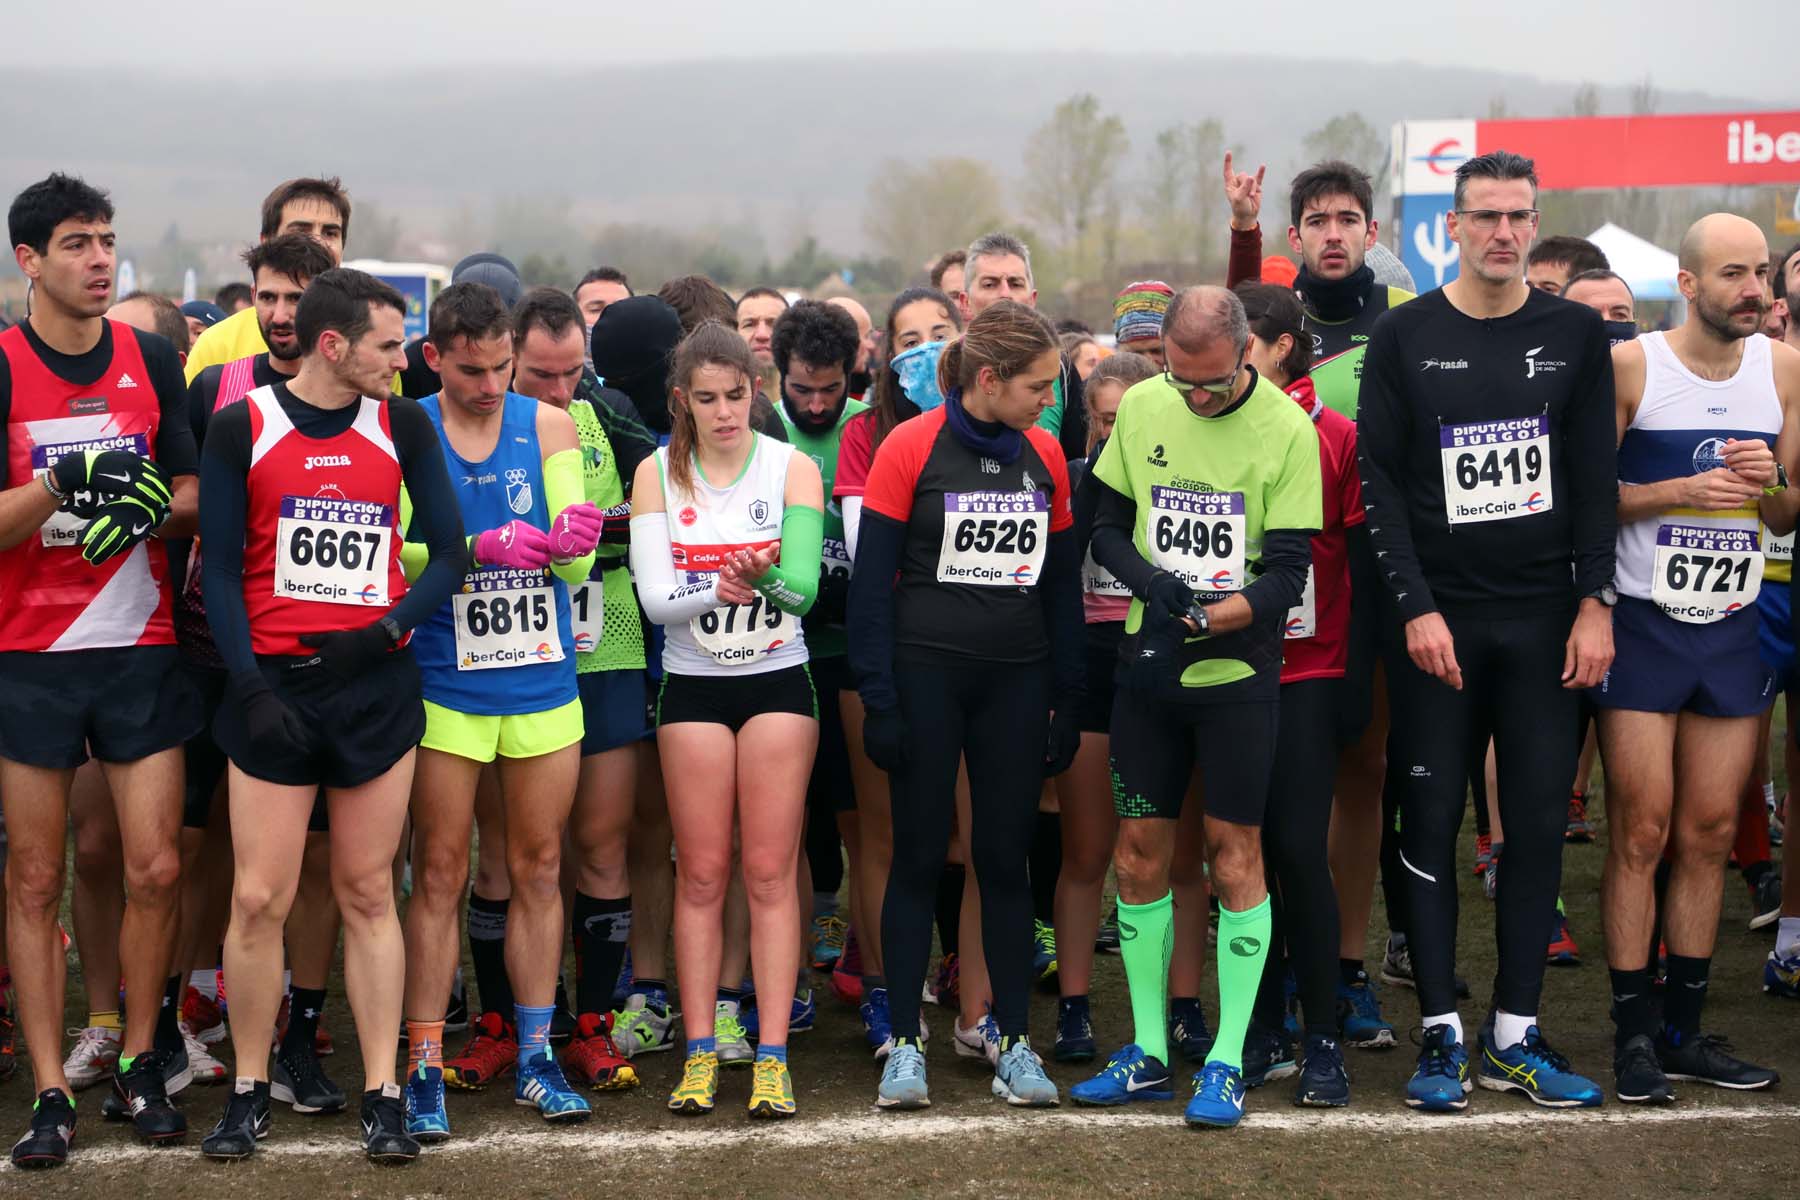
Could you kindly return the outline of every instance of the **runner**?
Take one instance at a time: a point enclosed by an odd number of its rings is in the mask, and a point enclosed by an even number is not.
[[[1791,533],[1800,504],[1770,443],[1800,469],[1800,356],[1758,333],[1767,305],[1769,253],[1760,229],[1741,217],[1718,212],[1693,224],[1681,242],[1679,285],[1690,307],[1682,327],[1624,343],[1614,352],[1619,454],[1617,658],[1595,692],[1611,831],[1602,893],[1615,1022],[1615,1080],[1621,1102],[1672,1102],[1671,1080],[1692,1080],[1737,1090],[1769,1087],[1779,1076],[1729,1054],[1725,1040],[1699,1032],[1735,815],[1756,748],[1760,717],[1773,701],[1773,671],[1761,658],[1757,601],[1763,568],[1758,517],[1775,534]],[[1655,876],[1666,842],[1673,855],[1661,921],[1668,962],[1660,1026],[1651,1006]]]
[[[420,402],[449,462],[474,565],[461,591],[421,626],[417,641],[426,722],[412,796],[413,892],[407,915],[407,1132],[429,1143],[449,1138],[443,1085],[484,1088],[509,1067],[478,1075],[465,1059],[443,1060],[443,1023],[457,959],[457,917],[466,882],[477,787],[485,764],[496,763],[504,819],[509,900],[505,928],[505,974],[513,995],[510,1015],[495,996],[482,994],[484,1027],[500,1021],[516,1045],[516,1101],[555,1123],[584,1121],[592,1108],[566,1081],[549,1043],[564,921],[560,882],[561,845],[578,781],[583,723],[575,669],[568,585],[586,581],[603,525],[601,510],[584,500],[577,430],[567,414],[507,390],[514,368],[513,321],[498,291],[478,282],[446,287],[432,303],[425,356],[445,390]]]
[[[943,350],[936,375],[946,403],[899,427],[883,442],[867,482],[850,606],[851,665],[866,709],[862,739],[869,758],[891,776],[894,856],[881,915],[894,1039],[877,1097],[880,1107],[917,1108],[929,1104],[918,1005],[926,971],[937,882],[948,847],[958,760],[966,762],[971,791],[973,868],[979,877],[983,939],[998,1036],[993,1093],[1014,1105],[1054,1106],[1059,1096],[1030,1045],[1027,1026],[1032,973],[1032,899],[1026,863],[1042,780],[1066,770],[1079,742],[1080,650],[1079,551],[1074,544],[1066,467],[1053,437],[1035,424],[1049,406],[1063,366],[1054,328],[1026,306],[1002,299],[984,307],[961,339]]]
[[[967,253],[965,249],[957,248],[946,252],[935,261],[929,274],[931,288],[940,291],[957,303],[961,302],[965,286]]]
[[[706,1113],[715,1106],[718,1062],[711,997],[718,985],[724,895],[732,873],[733,825],[739,826],[740,860],[748,894],[753,963],[759,992],[779,998],[791,989],[799,967],[799,907],[793,882],[808,778],[817,741],[817,707],[804,638],[794,619],[810,609],[819,588],[822,498],[818,471],[807,458],[749,429],[749,408],[756,365],[742,339],[722,325],[706,322],[681,342],[671,368],[670,407],[675,422],[671,442],[639,467],[634,485],[630,559],[644,611],[665,628],[664,675],[657,699],[658,744],[676,841],[676,954],[680,988],[687,997],[687,1059],[668,1106],[679,1113]],[[751,1117],[789,1117],[796,1111],[787,1061],[787,1012],[778,1004],[762,1015],[749,1108]]]
[[[965,261],[966,285],[956,297],[965,322],[1001,299],[1009,299],[1034,309],[1038,306],[1028,247],[1020,239],[1000,231],[978,237],[968,248]],[[1086,419],[1079,377],[1070,361],[1064,360],[1057,380],[1051,407],[1040,416],[1039,425],[1058,437],[1066,459],[1082,457],[1086,451]]]
[[[362,1142],[376,1163],[410,1162],[419,1145],[405,1130],[395,1067],[405,962],[391,870],[401,839],[417,741],[425,726],[408,632],[446,600],[467,567],[453,496],[429,422],[415,403],[387,396],[386,386],[402,357],[404,299],[373,276],[340,267],[312,279],[293,319],[302,357],[298,373],[212,415],[206,440],[201,532],[206,610],[234,701],[219,707],[214,733],[227,756],[236,873],[225,953],[237,1074],[221,1120],[201,1146],[209,1159],[247,1158],[271,1128],[269,1054],[281,993],[282,931],[301,869],[306,824],[321,785],[329,808],[333,888],[343,917],[347,990],[363,1056]],[[431,563],[410,590],[401,570],[398,514],[403,483],[413,496]]]
[[[603,266],[588,271],[576,285],[571,293],[582,314],[585,330],[589,333],[607,306],[634,296],[626,274],[615,267]]]
[[[1162,326],[1174,290],[1160,279],[1131,283],[1117,295],[1113,304],[1115,344],[1120,351],[1139,353],[1150,359],[1159,369],[1163,364]]]
[[[1588,239],[1567,235],[1553,235],[1537,241],[1527,257],[1526,280],[1530,286],[1553,295],[1565,295],[1564,289],[1574,276],[1594,271],[1610,271],[1610,264],[1604,252]]]
[[[863,403],[873,383],[873,365],[881,345],[879,337],[874,331],[871,316],[862,304],[849,296],[837,296],[828,301],[831,306],[841,309],[851,317],[858,331],[859,347],[857,359],[848,381],[849,397]]]
[[[1500,798],[1509,849],[1496,900],[1499,965],[1492,1018],[1484,1024],[1478,1077],[1484,1087],[1521,1091],[1540,1105],[1597,1106],[1602,1093],[1545,1042],[1536,1016],[1559,881],[1568,785],[1576,765],[1578,690],[1596,684],[1612,659],[1611,618],[1615,486],[1605,472],[1617,453],[1601,399],[1612,386],[1600,316],[1527,286],[1523,260],[1536,226],[1536,181],[1531,160],[1498,150],[1460,166],[1448,232],[1461,248],[1461,274],[1450,284],[1383,317],[1371,338],[1360,391],[1359,437],[1365,503],[1374,548],[1404,624],[1408,661],[1393,661],[1389,678],[1401,805],[1401,860],[1410,895],[1408,941],[1425,1032],[1418,1068],[1406,1091],[1410,1106],[1434,1111],[1465,1108],[1472,1084],[1453,978],[1457,905],[1453,853],[1480,723],[1490,722],[1504,789]]]
[[[18,193],[8,212],[8,231],[17,264],[31,284],[32,311],[24,322],[0,334],[0,400],[8,449],[5,499],[0,509],[0,674],[8,700],[0,714],[0,791],[9,846],[7,948],[20,1031],[32,1052],[35,1100],[29,1129],[11,1150],[16,1167],[48,1167],[64,1163],[77,1120],[60,1053],[66,970],[58,922],[72,777],[91,754],[102,763],[121,831],[127,897],[117,943],[128,1000],[112,1089],[140,1137],[154,1144],[181,1141],[186,1119],[167,1097],[188,1083],[187,1063],[155,1038],[159,1024],[172,1034],[181,990],[168,975],[179,899],[180,745],[199,728],[198,701],[176,662],[166,538],[192,533],[197,503],[193,442],[183,410],[177,353],[165,340],[104,318],[115,281],[114,208],[106,194],[74,176],[53,174]]]

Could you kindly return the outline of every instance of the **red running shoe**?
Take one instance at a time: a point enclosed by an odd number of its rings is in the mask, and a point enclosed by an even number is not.
[[[589,1013],[579,1016],[576,1032],[562,1052],[561,1063],[568,1081],[600,1091],[625,1090],[636,1087],[640,1082],[635,1070],[619,1051],[611,1036],[612,1014],[598,1015]]]
[[[480,1090],[515,1067],[518,1053],[517,1034],[499,1013],[488,1012],[481,1015],[474,1025],[471,1036],[457,1056],[443,1062],[444,1082],[450,1086],[466,1090]]]

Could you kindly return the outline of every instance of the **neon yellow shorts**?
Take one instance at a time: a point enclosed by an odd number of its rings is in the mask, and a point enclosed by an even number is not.
[[[537,757],[581,742],[584,731],[582,706],[578,698],[552,710],[536,713],[497,716],[464,714],[425,700],[426,721],[422,747],[484,763],[492,762],[497,755],[517,759]]]

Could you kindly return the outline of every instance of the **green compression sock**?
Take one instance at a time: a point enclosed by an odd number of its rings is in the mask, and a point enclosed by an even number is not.
[[[1220,1017],[1215,1043],[1208,1058],[1241,1069],[1242,1047],[1267,955],[1271,932],[1271,904],[1267,896],[1259,905],[1245,912],[1234,912],[1220,905],[1217,963],[1220,993]]]
[[[1166,1011],[1167,982],[1172,949],[1173,905],[1171,892],[1148,904],[1136,905],[1120,900],[1117,906],[1122,955],[1130,996],[1135,1030],[1134,1039],[1146,1054],[1166,1063],[1168,1059]]]

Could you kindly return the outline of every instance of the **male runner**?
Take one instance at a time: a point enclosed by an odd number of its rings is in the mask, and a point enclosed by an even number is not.
[[[1757,600],[1764,566],[1758,520],[1776,535],[1792,532],[1800,502],[1771,443],[1800,471],[1800,354],[1761,335],[1771,264],[1759,227],[1739,216],[1717,212],[1691,225],[1680,246],[1678,284],[1690,308],[1682,326],[1622,343],[1613,354],[1619,444],[1617,659],[1595,692],[1611,826],[1602,899],[1612,980],[1617,1095],[1625,1102],[1672,1102],[1671,1080],[1695,1080],[1737,1090],[1769,1087],[1779,1076],[1729,1054],[1723,1039],[1700,1034],[1700,1019],[1717,932],[1724,872],[1744,780],[1750,776],[1760,717],[1774,699],[1774,673],[1760,653]],[[1652,1009],[1650,956],[1654,953],[1655,875],[1667,844],[1673,853],[1660,924],[1669,953],[1660,1025]]]
[[[964,289],[954,294],[966,324],[976,314],[999,300],[1010,299],[1035,309],[1038,303],[1028,248],[1022,240],[1002,232],[993,232],[977,238],[966,250]],[[1066,456],[1070,461],[1085,457],[1087,420],[1080,377],[1066,355],[1055,388],[1054,402],[1037,424],[1057,436]]]
[[[1526,280],[1530,286],[1553,295],[1563,295],[1567,285],[1574,276],[1596,270],[1611,270],[1610,263],[1602,250],[1588,239],[1569,235],[1553,235],[1536,242],[1527,258]]]
[[[603,266],[588,271],[576,285],[571,293],[582,315],[585,329],[591,333],[592,327],[606,307],[633,295],[627,276],[616,268]]]
[[[114,281],[113,206],[105,193],[74,177],[54,173],[17,194],[7,216],[16,263],[30,282],[32,307],[26,321],[0,334],[0,413],[4,413],[6,476],[0,503],[0,787],[10,854],[6,873],[7,957],[38,1094],[29,1129],[11,1150],[17,1167],[46,1167],[65,1161],[76,1118],[60,1050],[66,970],[58,926],[71,780],[90,754],[100,761],[114,800],[122,840],[127,899],[118,941],[128,1001],[114,1088],[140,1136],[153,1143],[180,1141],[186,1134],[185,1118],[166,1096],[188,1082],[185,1070],[165,1083],[169,1051],[152,1045],[159,1020],[173,1030],[180,989],[167,978],[177,918],[183,742],[199,727],[198,701],[175,659],[168,557],[161,538],[191,533],[197,505],[194,452],[183,406],[176,352],[165,340],[105,319]]]
[[[1531,160],[1498,150],[1459,167],[1448,231],[1460,247],[1461,274],[1448,285],[1394,310],[1377,322],[1365,359],[1358,418],[1365,507],[1379,567],[1403,621],[1407,657],[1389,668],[1397,775],[1401,782],[1401,865],[1411,895],[1409,938],[1425,1035],[1406,1101],[1426,1110],[1462,1109],[1472,1085],[1453,979],[1457,905],[1453,857],[1478,729],[1490,724],[1505,789],[1499,799],[1510,850],[1495,902],[1500,961],[1492,1017],[1483,1029],[1479,1076],[1484,1087],[1521,1091],[1539,1104],[1596,1106],[1602,1095],[1543,1040],[1536,1015],[1559,882],[1566,796],[1577,758],[1577,689],[1595,685],[1612,659],[1611,620],[1615,485],[1606,471],[1617,453],[1603,403],[1611,388],[1611,365],[1599,315],[1527,286],[1523,260],[1535,229],[1537,184]]]

